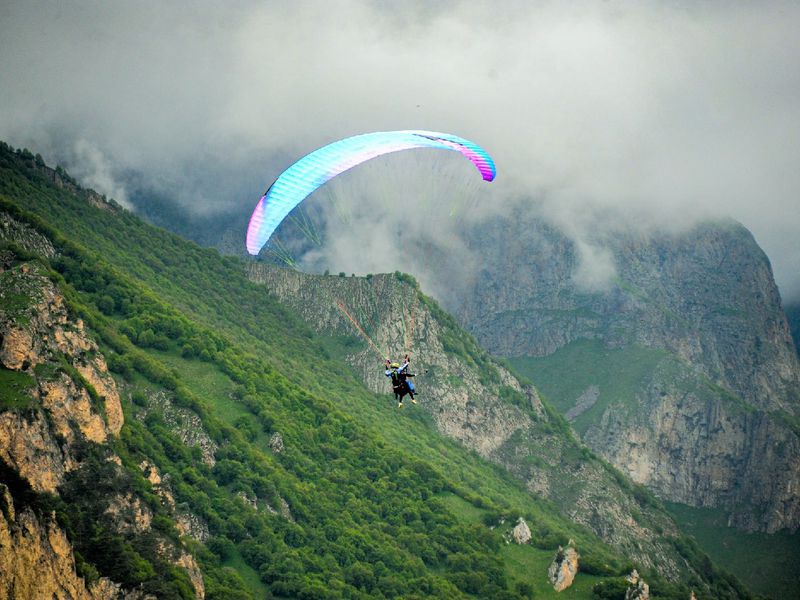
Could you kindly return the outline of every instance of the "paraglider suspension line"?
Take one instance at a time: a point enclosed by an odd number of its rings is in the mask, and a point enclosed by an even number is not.
[[[363,329],[354,318],[346,309],[341,301],[337,300],[337,306],[345,315],[351,322],[357,330],[362,336],[369,344],[379,355],[382,359],[388,356],[380,351],[380,350],[370,337],[366,333]]]

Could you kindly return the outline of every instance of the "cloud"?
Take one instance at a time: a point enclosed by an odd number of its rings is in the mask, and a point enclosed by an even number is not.
[[[123,183],[115,178],[110,162],[94,144],[84,139],[78,139],[74,145],[75,158],[69,161],[74,165],[71,174],[82,181],[84,185],[113,198],[123,206],[129,209],[134,209],[128,200],[128,195]]]
[[[491,192],[467,190],[481,200],[469,213],[471,219],[526,201],[572,236],[587,256],[604,257],[602,247],[588,232],[599,224],[629,222],[638,226],[679,229],[705,217],[733,217],[750,228],[771,259],[784,297],[800,297],[800,98],[800,5],[793,2],[649,2],[497,3],[473,1],[391,3],[347,0],[340,2],[201,4],[191,10],[180,4],[83,2],[63,9],[59,4],[6,3],[0,28],[0,138],[42,153],[48,161],[60,161],[108,194],[132,195],[124,186],[136,179],[200,215],[249,213],[263,188],[292,160],[329,141],[359,132],[406,128],[450,131],[478,141],[495,156],[499,174]],[[354,213],[359,225],[343,232],[330,249],[329,263],[340,261],[342,271],[384,270],[411,255],[392,218]],[[439,189],[401,200],[409,212],[423,212],[432,222],[445,230],[425,237],[471,260],[457,241],[454,222],[424,212]],[[370,254],[349,251],[357,243],[367,245]]]

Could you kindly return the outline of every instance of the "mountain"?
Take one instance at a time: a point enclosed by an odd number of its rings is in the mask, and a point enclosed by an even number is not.
[[[38,593],[57,598],[377,598],[386,597],[499,598],[556,597],[546,573],[555,558],[580,554],[579,571],[569,592],[575,597],[609,597],[630,585],[622,578],[636,562],[655,598],[688,598],[692,589],[702,597],[747,598],[751,595],[682,536],[657,501],[579,445],[547,402],[481,351],[445,312],[396,275],[353,281],[355,294],[363,286],[386,286],[394,302],[419,301],[415,327],[378,337],[378,343],[405,338],[431,342],[430,356],[418,346],[413,353],[441,370],[429,369],[431,389],[442,398],[400,412],[387,396],[364,387],[360,375],[381,381],[375,358],[358,360],[367,350],[351,330],[345,335],[319,335],[296,312],[247,279],[247,265],[151,226],[24,151],[0,146],[0,424],[0,544],[0,591],[15,598]],[[457,442],[439,434],[442,428],[477,427],[495,412],[497,425],[486,434],[461,432]],[[593,509],[599,522],[619,525],[598,537],[588,516]],[[507,543],[519,523],[518,540],[528,529],[530,544]],[[490,396],[482,399],[458,390],[464,384]],[[516,452],[528,452],[520,464],[510,462]],[[618,509],[619,521],[599,513]],[[343,302],[359,305],[342,290]]]
[[[617,271],[605,290],[588,292],[574,276],[579,259],[574,245],[561,233],[538,220],[519,215],[514,220],[498,220],[472,232],[471,242],[484,256],[485,267],[452,310],[491,352],[512,358],[512,364],[532,379],[569,419],[589,447],[639,483],[645,484],[661,498],[694,506],[717,506],[729,511],[730,523],[745,529],[772,532],[786,528],[793,531],[800,525],[800,426],[800,367],[767,258],[744,227],[732,222],[704,224],[680,234],[618,232],[602,240],[612,253]],[[506,233],[504,245],[491,243],[500,230]]]
[[[785,309],[793,340],[798,351],[800,354],[800,303],[792,303],[786,305]]]

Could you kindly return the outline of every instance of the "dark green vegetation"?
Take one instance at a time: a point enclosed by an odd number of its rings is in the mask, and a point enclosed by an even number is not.
[[[785,531],[774,534],[748,533],[728,527],[725,511],[709,508],[696,508],[671,503],[667,506],[685,531],[693,537],[715,562],[725,565],[741,579],[752,590],[777,600],[796,597],[800,588],[800,532],[792,534]]]
[[[140,587],[163,598],[187,598],[192,593],[185,573],[159,558],[153,535],[122,533],[102,515],[103,498],[133,491],[153,510],[153,532],[177,540],[173,519],[137,466],[144,460],[152,461],[168,481],[180,513],[196,515],[207,525],[210,536],[206,544],[186,541],[203,569],[208,598],[486,598],[555,597],[542,570],[559,545],[574,537],[587,568],[578,577],[571,597],[589,597],[591,587],[603,581],[614,581],[631,567],[618,553],[564,517],[555,506],[534,497],[505,472],[434,432],[425,420],[394,411],[388,398],[369,394],[302,322],[244,277],[243,262],[191,244],[110,205],[92,206],[78,190],[53,185],[35,158],[0,147],[0,210],[37,228],[55,243],[58,257],[40,262],[65,296],[72,316],[84,319],[130,400],[124,403],[126,424],[111,448],[123,460],[122,476],[105,460],[108,449],[89,444],[82,451],[82,467],[71,474],[56,499],[33,494],[20,483],[11,491],[45,516],[54,509],[75,548],[80,572],[90,579],[104,574],[129,587]],[[686,554],[706,579],[687,583],[708,588],[719,598],[748,597],[731,578],[719,575],[700,555]],[[506,547],[499,521],[513,522],[519,514],[528,518],[534,537],[532,547]],[[181,442],[182,414],[199,415],[202,435],[217,448],[213,465],[198,445]],[[688,598],[688,587],[663,585],[656,598]],[[283,437],[284,451],[275,454],[268,445],[276,431]],[[284,501],[292,514],[278,514]],[[454,352],[464,340],[453,336]],[[478,369],[484,357],[473,355]],[[14,388],[23,394],[26,381]]]
[[[0,366],[0,410],[27,408],[33,404],[33,399],[30,393],[35,384],[33,377],[25,373],[10,370]]]

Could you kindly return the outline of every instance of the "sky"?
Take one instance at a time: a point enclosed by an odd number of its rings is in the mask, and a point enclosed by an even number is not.
[[[526,204],[571,236],[583,259],[577,274],[591,286],[614,274],[613,260],[595,233],[621,224],[679,231],[704,218],[731,217],[748,227],[769,256],[784,300],[800,300],[800,7],[799,2],[532,2],[430,1],[232,2],[6,2],[0,4],[0,140],[41,153],[47,162],[63,164],[79,180],[134,210],[142,186],[174,200],[190,215],[246,219],[265,187],[290,163],[315,148],[345,136],[378,130],[417,129],[451,132],[482,144],[495,158],[499,175],[489,190],[455,157],[387,159],[332,186],[314,205],[332,242],[307,254],[305,264],[352,272],[394,271],[409,239],[421,239],[461,257],[466,250],[453,233],[459,218],[480,219]],[[397,231],[397,207],[407,214],[423,214]],[[467,198],[454,207],[453,194]],[[414,173],[412,182],[397,175]]]

